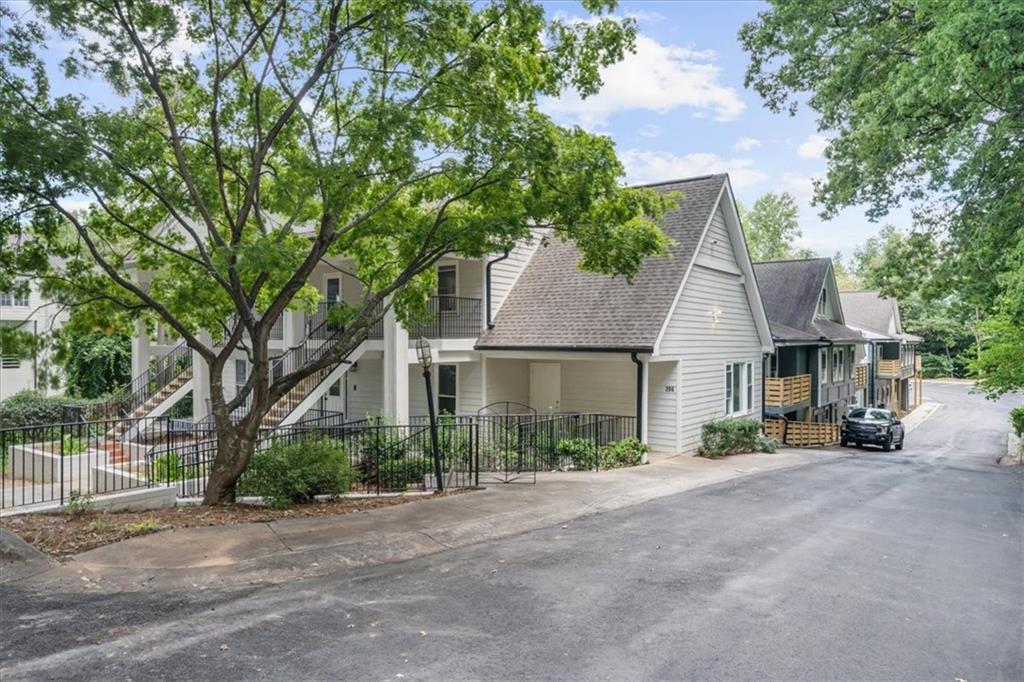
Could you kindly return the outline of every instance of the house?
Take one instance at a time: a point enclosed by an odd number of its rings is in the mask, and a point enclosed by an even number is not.
[[[745,416],[761,419],[762,355],[772,350],[771,334],[745,244],[728,176],[713,175],[652,185],[654,191],[680,193],[679,205],[665,214],[662,227],[672,241],[668,254],[648,259],[632,282],[582,271],[575,247],[540,230],[508,252],[477,259],[446,257],[437,264],[438,290],[429,302],[430,318],[406,329],[390,310],[346,360],[302,383],[270,411],[266,425],[289,425],[319,411],[353,420],[384,413],[398,424],[427,413],[426,391],[413,343],[422,336],[431,343],[433,393],[438,411],[471,415],[499,409],[553,413],[596,413],[630,418],[637,435],[658,451],[682,452],[695,450],[703,423],[714,418]],[[133,347],[133,361],[141,392],[129,402],[131,414],[161,414],[191,390],[195,419],[206,416],[206,366],[160,327],[152,338],[140,324]],[[318,313],[286,312],[271,345],[286,364],[293,353],[306,358],[319,352],[332,337],[326,311],[337,301],[359,301],[363,293],[344,258],[333,258],[320,263],[309,281],[322,293]],[[227,386],[244,384],[249,367],[240,352],[223,377]]]
[[[776,351],[767,357],[764,404],[766,417],[782,417],[790,421],[837,424],[850,406],[860,404],[856,393],[866,383],[866,374],[855,367],[856,348],[864,346],[865,339],[859,331],[847,326],[831,260],[827,257],[754,263],[754,268],[770,324]]]
[[[894,299],[883,298],[877,291],[842,292],[841,299],[849,324],[862,332],[869,342],[863,352],[858,358],[858,364],[864,367],[868,377],[862,403],[892,409],[903,414],[920,404],[922,397],[921,359],[917,352],[917,345],[923,340],[916,335],[905,333],[902,326],[898,302]]]
[[[40,337],[55,331],[63,325],[68,316],[66,310],[42,296],[37,285],[33,281],[25,292],[10,292],[0,291],[0,326],[14,327]],[[35,390],[49,394],[58,388],[51,365],[51,359],[48,351],[42,350],[29,359],[12,354],[0,355],[0,401],[22,390]]]

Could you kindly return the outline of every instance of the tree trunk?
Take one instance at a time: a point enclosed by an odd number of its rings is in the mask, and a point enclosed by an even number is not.
[[[234,426],[222,431],[218,428],[216,455],[209,475],[203,500],[203,505],[219,505],[235,503],[238,480],[247,467],[255,449],[257,438],[245,435],[245,426]]]

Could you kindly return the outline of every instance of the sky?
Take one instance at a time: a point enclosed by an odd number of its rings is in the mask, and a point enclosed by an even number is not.
[[[748,207],[763,193],[788,191],[799,203],[802,237],[796,244],[828,257],[840,250],[846,257],[882,227],[867,220],[862,206],[848,209],[826,223],[811,204],[814,178],[823,177],[827,166],[823,154],[829,134],[818,130],[813,110],[804,108],[795,116],[774,114],[762,106],[759,96],[742,85],[748,60],[737,39],[739,28],[766,6],[761,2],[670,0],[646,2],[622,0],[616,13],[637,19],[639,32],[635,54],[602,72],[604,86],[598,95],[582,101],[574,94],[543,102],[543,109],[560,123],[577,125],[612,137],[630,183],[654,182],[727,171],[738,199]],[[587,15],[576,1],[545,2],[548,12],[568,18]],[[885,220],[903,228],[909,225],[909,211],[893,213]]]

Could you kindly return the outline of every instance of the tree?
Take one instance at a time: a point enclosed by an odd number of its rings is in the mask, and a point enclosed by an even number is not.
[[[862,288],[862,283],[856,272],[845,261],[842,253],[838,251],[833,255],[832,261],[834,273],[836,278],[838,287],[840,291],[854,291]]]
[[[72,311],[71,318],[60,330],[52,341],[55,349],[54,361],[63,368],[66,393],[71,396],[92,399],[107,395],[131,382],[131,340],[132,326],[123,314],[107,317],[108,323],[102,327],[96,327],[94,312],[79,308]]]
[[[755,262],[793,258],[815,257],[813,253],[806,249],[793,249],[792,242],[801,236],[798,220],[799,210],[794,198],[787,191],[780,194],[769,192],[759,197],[748,212],[741,208],[741,220],[751,257]]]
[[[802,100],[817,113],[819,129],[830,132],[827,176],[816,188],[815,198],[826,218],[851,205],[868,204],[868,216],[876,220],[903,203],[915,205],[917,226],[939,238],[943,256],[934,280],[986,318],[999,318],[1024,337],[1024,231],[1018,226],[1024,199],[1024,31],[1024,4],[1016,0],[920,0],[914,3],[895,3],[890,0],[838,3],[833,0],[772,0],[771,7],[741,29],[739,39],[751,57],[745,83],[756,90],[771,110],[794,113]],[[1011,383],[1001,385],[1006,391],[1022,387]]]
[[[622,168],[608,138],[558,126],[537,109],[537,99],[573,88],[586,97],[599,89],[598,69],[621,58],[634,44],[635,24],[609,16],[613,1],[585,0],[592,21],[551,20],[530,0],[407,0],[189,0],[39,0],[36,15],[20,15],[0,5],[0,206],[4,206],[0,239],[15,246],[0,255],[2,277],[31,275],[68,306],[99,300],[171,328],[209,366],[211,403],[218,443],[204,502],[229,502],[253,452],[262,419],[273,404],[306,377],[342,361],[386,308],[407,316],[424,308],[435,262],[447,253],[476,258],[509,248],[536,226],[550,226],[558,237],[575,240],[584,269],[630,278],[645,257],[667,246],[656,220],[674,198],[621,187]],[[267,338],[286,309],[311,309],[317,293],[306,281],[321,258],[342,255],[353,259],[366,296],[339,316],[344,330],[330,352],[274,377]],[[54,95],[41,54],[53,38],[76,47],[63,63],[66,95]],[[232,352],[246,351],[253,369],[237,397],[226,400],[221,376]],[[97,79],[115,95],[96,99]],[[83,196],[91,202],[87,210],[75,210]]]

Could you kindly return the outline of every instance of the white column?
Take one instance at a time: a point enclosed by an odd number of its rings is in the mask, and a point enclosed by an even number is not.
[[[650,405],[649,395],[650,369],[649,357],[640,357],[643,369],[642,388],[641,401],[642,399],[642,408],[641,429],[642,439],[644,443],[649,443],[648,421]],[[642,462],[647,463],[647,457],[645,453]]]
[[[144,320],[135,320],[134,333],[132,340],[132,379],[144,373],[148,369],[151,354],[149,334]]]
[[[408,333],[398,322],[393,309],[389,309],[384,318],[383,383],[384,411],[398,424],[408,423],[409,395],[409,373],[408,364],[409,344]]]
[[[197,422],[205,418],[209,413],[210,383],[210,369],[205,359],[197,352],[192,350],[192,377],[193,387],[192,391],[193,403],[193,418]],[[202,331],[198,336],[200,342],[207,345],[211,343],[210,335]]]

